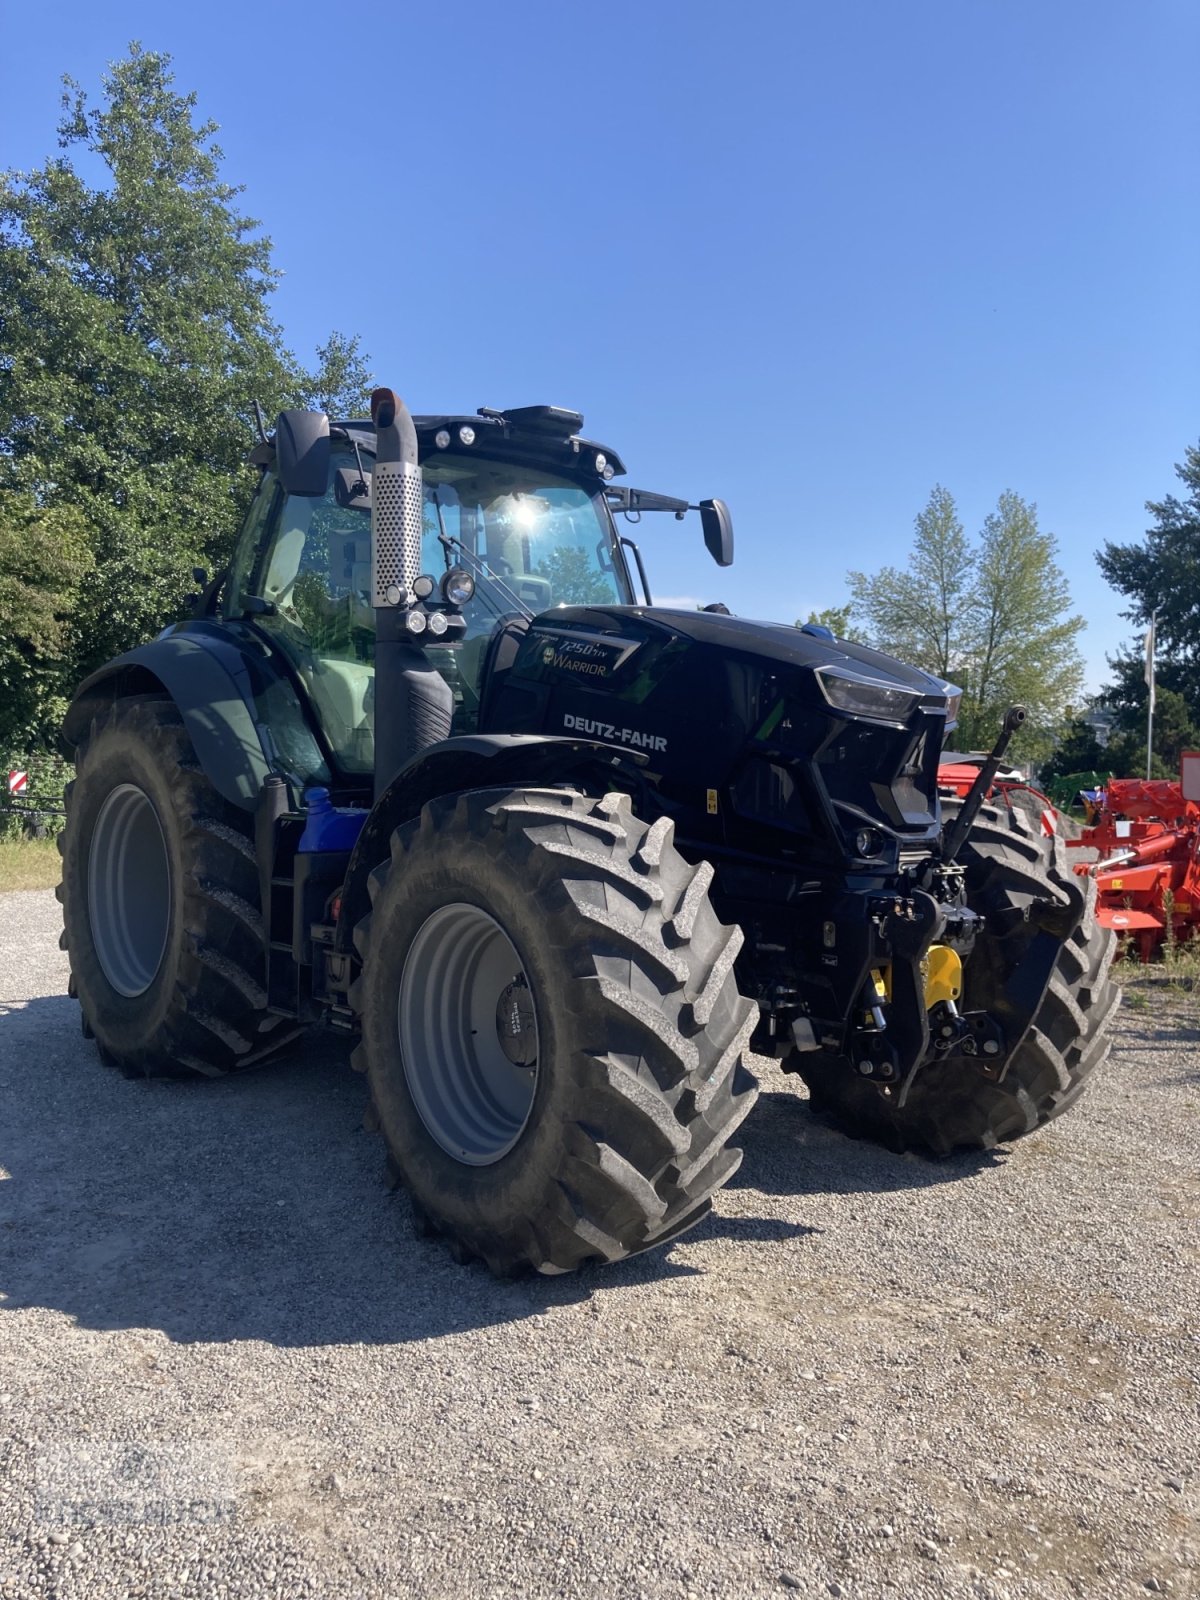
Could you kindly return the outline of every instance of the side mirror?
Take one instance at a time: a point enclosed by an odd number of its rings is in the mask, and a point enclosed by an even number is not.
[[[730,512],[724,501],[719,499],[709,499],[698,502],[705,544],[710,554],[719,566],[728,567],[733,563],[733,527]]]
[[[278,474],[287,494],[308,497],[322,497],[327,493],[331,454],[328,417],[323,413],[301,410],[289,410],[280,413],[276,421],[275,446]]]

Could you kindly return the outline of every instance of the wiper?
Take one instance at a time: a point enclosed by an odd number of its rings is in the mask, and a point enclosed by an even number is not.
[[[512,604],[527,620],[532,620],[535,613],[511,588],[500,575],[496,573],[483,561],[467,549],[458,538],[447,533],[443,527],[438,536],[440,542],[447,551],[454,550],[474,569],[475,573],[488,579]],[[492,605],[496,615],[501,615],[500,609],[481,591],[476,591]],[[439,506],[439,524],[441,519]]]

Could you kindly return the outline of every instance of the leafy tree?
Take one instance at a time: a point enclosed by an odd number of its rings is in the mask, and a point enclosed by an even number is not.
[[[91,570],[92,558],[83,516],[73,507],[40,507],[28,493],[0,492],[0,751],[14,754],[49,741],[65,708],[61,693],[61,664],[70,647],[72,619],[80,582]]]
[[[1068,724],[1061,738],[1046,760],[1039,765],[1037,777],[1040,784],[1045,785],[1057,778],[1080,772],[1105,772],[1109,770],[1112,757],[1108,747],[1100,743],[1092,724],[1080,718],[1073,718]]]
[[[317,350],[319,366],[304,392],[303,403],[312,408],[322,410],[332,418],[343,420],[368,415],[370,394],[375,384],[368,360],[361,352],[358,335],[350,337],[335,331]]]
[[[910,559],[903,569],[889,567],[871,576],[852,571],[847,578],[852,597],[850,610],[862,620],[872,641],[901,659],[910,661],[941,677],[952,677],[967,651],[972,630],[971,599],[975,562],[950,492],[938,484],[915,521],[915,536]]]
[[[1200,730],[1194,722],[1189,704],[1181,693],[1158,685],[1157,689],[1151,754],[1150,775],[1155,778],[1179,778],[1180,756],[1183,751],[1200,749]],[[1144,700],[1140,718],[1131,707],[1122,708],[1105,753],[1107,766],[1117,776],[1144,776],[1146,771],[1146,717]]]
[[[1194,720],[1200,705],[1200,448],[1190,446],[1176,472],[1188,492],[1182,499],[1170,494],[1162,500],[1146,502],[1154,522],[1141,541],[1122,544],[1109,541],[1096,557],[1106,581],[1132,602],[1123,615],[1144,631],[1156,609],[1156,694],[1152,770],[1155,776],[1176,777],[1180,750],[1200,748],[1200,734]],[[1115,713],[1115,734],[1110,746],[1113,770],[1127,775],[1144,773],[1148,691],[1144,676],[1144,637],[1137,638],[1108,662],[1114,676],[1101,698]]]
[[[849,573],[853,612],[865,622],[871,644],[963,687],[964,696],[955,743],[961,748],[988,747],[993,741],[1007,706],[1024,703],[1031,715],[1015,746],[1023,757],[1034,760],[1051,749],[1069,707],[1078,701],[1084,670],[1076,641],[1085,621],[1070,614],[1069,586],[1056,560],[1056,539],[1038,528],[1035,507],[1010,490],[1003,493],[973,546],[966,538],[951,495],[939,485],[917,520],[911,558],[902,570],[891,566],[876,574]]]
[[[1164,662],[1179,675],[1175,685],[1193,705],[1200,705],[1200,447],[1189,447],[1175,472],[1188,491],[1183,500],[1171,494],[1158,502],[1146,502],[1153,521],[1143,540],[1122,544],[1109,541],[1097,555],[1098,567],[1109,584],[1132,602],[1123,615],[1144,631],[1157,608],[1156,640],[1161,672]],[[1142,658],[1138,657],[1137,676],[1140,682]],[[1116,663],[1120,677],[1126,676],[1121,665]]]
[[[319,375],[308,378],[284,345],[268,306],[277,277],[269,241],[238,205],[240,190],[225,181],[213,123],[196,120],[196,96],[175,91],[169,57],[135,46],[105,74],[101,104],[91,105],[79,84],[65,80],[59,156],[33,172],[0,175],[0,493],[30,493],[46,508],[76,507],[88,528],[96,562],[79,595],[71,673],[78,674],[148,636],[177,614],[194,565],[224,566],[254,480],[241,468],[253,438],[253,402],[261,402],[268,416],[316,387],[336,399],[354,397],[362,378],[358,341],[334,334],[322,349]]]

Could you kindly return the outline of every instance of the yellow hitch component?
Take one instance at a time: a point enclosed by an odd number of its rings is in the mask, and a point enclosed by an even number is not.
[[[957,952],[948,946],[932,945],[922,963],[925,982],[925,997],[927,1010],[941,1002],[956,1002],[962,991],[962,962]]]
[[[891,971],[889,967],[882,969],[872,969],[871,976],[875,991],[880,1001],[886,1002],[891,1000]]]

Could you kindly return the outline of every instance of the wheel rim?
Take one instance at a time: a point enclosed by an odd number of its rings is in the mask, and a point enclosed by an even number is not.
[[[171,904],[171,877],[166,845],[158,815],[146,794],[134,784],[121,784],[107,796],[96,819],[88,858],[88,917],[97,958],[110,985],[122,996],[135,998],[151,987],[161,965],[169,932]]]
[[[500,1160],[516,1143],[529,1119],[538,1078],[538,1034],[536,1006],[521,959],[500,923],[476,905],[457,903],[438,908],[421,926],[408,953],[401,978],[397,1009],[399,1043],[409,1091],[427,1131],[448,1154],[467,1165],[486,1166]]]

